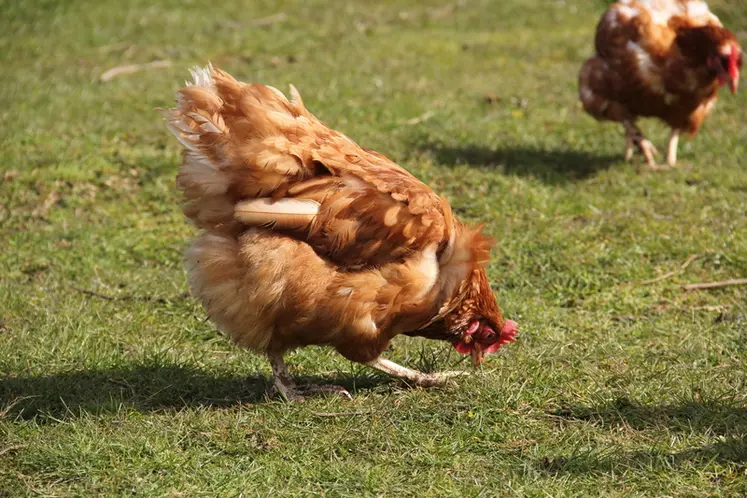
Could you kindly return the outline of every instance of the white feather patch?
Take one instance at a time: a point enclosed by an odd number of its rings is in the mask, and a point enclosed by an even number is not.
[[[423,298],[433,287],[436,283],[439,273],[439,265],[436,256],[437,244],[431,244],[422,252],[420,260],[415,265],[422,275],[424,279],[424,282],[415,299]]]
[[[580,91],[580,95],[583,102],[587,103],[592,101],[594,97],[593,93],[589,88],[584,86],[585,87],[581,87]]]
[[[248,225],[257,226],[272,225],[277,228],[301,228],[312,222],[319,211],[320,204],[316,201],[303,199],[282,199],[274,201],[270,198],[260,198],[239,202],[235,208],[234,215],[237,220]]]
[[[627,49],[634,55],[640,76],[647,81],[652,89],[659,94],[664,94],[665,90],[663,84],[661,75],[659,69],[644,48],[631,40],[627,44]]]
[[[190,71],[193,81],[191,82],[186,82],[186,86],[191,86],[195,85],[202,86],[209,88],[214,88],[214,81],[212,78],[211,74],[213,70],[212,64],[209,63],[207,67],[201,67],[197,66],[190,69]]]
[[[604,17],[604,21],[608,27],[615,29],[618,25],[618,10],[624,7],[620,6],[616,8],[610,8],[607,12]]]
[[[687,16],[694,25],[716,24],[720,26],[721,24],[717,16],[711,13],[706,2],[699,0],[635,0],[622,0],[622,3],[629,6],[636,4],[644,8],[650,14],[653,24],[667,25],[672,16]]]
[[[640,11],[636,8],[631,6],[624,5],[620,5],[616,8],[620,15],[624,16],[625,21],[629,20],[639,15]]]

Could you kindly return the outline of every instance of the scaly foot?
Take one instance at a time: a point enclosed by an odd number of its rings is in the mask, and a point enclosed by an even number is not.
[[[318,394],[327,395],[332,394],[341,396],[346,398],[352,400],[352,396],[347,389],[342,386],[336,385],[310,385],[299,388],[304,395],[320,395]]]
[[[645,158],[649,168],[652,170],[658,170],[663,168],[656,163],[655,157],[658,153],[657,149],[654,146],[648,139],[643,138],[636,144],[641,151]]]
[[[303,401],[304,398],[299,389],[297,389],[289,374],[285,363],[281,353],[268,353],[268,358],[271,364],[274,379],[274,383],[273,387],[270,391],[269,395],[280,394],[286,401]]]
[[[446,372],[425,373],[421,373],[421,378],[417,380],[414,384],[419,387],[440,387],[447,384],[456,377],[468,374],[470,372],[464,371],[444,371]]]
[[[301,392],[295,385],[288,385],[285,383],[278,382],[276,378],[273,386],[268,391],[268,397],[274,397],[278,395],[286,401],[293,402],[302,402],[305,400],[305,396]]]
[[[626,162],[631,160],[633,153],[633,145],[643,154],[650,169],[655,170],[660,169],[656,162],[655,157],[658,153],[657,149],[654,146],[643,134],[639,128],[631,121],[624,121],[623,125],[625,129],[625,137],[626,141],[625,156]]]
[[[424,373],[404,367],[389,360],[380,357],[365,364],[387,374],[402,380],[408,384],[419,387],[437,387],[445,385],[451,379],[457,376],[463,375],[469,373],[461,371],[434,373]]]

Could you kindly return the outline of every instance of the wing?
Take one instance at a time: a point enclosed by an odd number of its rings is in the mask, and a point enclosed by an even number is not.
[[[242,84],[218,69],[196,73],[196,84],[180,90],[179,106],[168,118],[170,128],[189,151],[178,182],[184,191],[188,216],[197,220],[210,219],[209,227],[239,222],[246,226],[260,226],[279,231],[307,242],[322,256],[344,267],[359,267],[385,264],[436,243],[443,252],[453,238],[454,224],[449,204],[409,173],[380,154],[361,148],[348,138],[324,125],[305,108],[299,94],[291,87],[291,101],[273,87]],[[200,213],[207,195],[211,196],[207,213]],[[231,217],[226,219],[226,206],[231,206]]]

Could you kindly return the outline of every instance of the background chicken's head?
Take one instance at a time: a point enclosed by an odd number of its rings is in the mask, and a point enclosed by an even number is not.
[[[715,72],[720,84],[724,85],[728,84],[733,94],[737,92],[740,76],[740,72],[743,62],[743,53],[739,44],[735,41],[725,43],[719,48],[718,53],[710,56],[707,63],[709,68]]]
[[[720,85],[728,85],[732,93],[736,93],[739,84],[741,67],[743,63],[743,51],[734,34],[720,26],[707,25],[707,26],[690,27],[679,29],[677,36],[677,44],[683,55],[689,59],[698,67],[703,67],[707,72],[707,77],[712,80],[717,80]]]

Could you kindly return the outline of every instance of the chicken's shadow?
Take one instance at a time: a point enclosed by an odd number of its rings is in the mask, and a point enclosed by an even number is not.
[[[610,403],[597,407],[571,406],[554,411],[550,414],[560,421],[591,424],[599,428],[613,431],[626,430],[644,431],[657,428],[690,434],[694,432],[716,436],[717,442],[700,447],[690,448],[680,451],[666,451],[656,448],[639,451],[610,450],[586,451],[573,455],[559,455],[546,457],[535,463],[539,470],[551,474],[569,473],[573,474],[606,473],[628,468],[670,468],[716,461],[744,465],[747,459],[747,407],[738,403],[722,402],[689,402],[678,405],[641,405],[622,397]]]
[[[0,380],[0,410],[6,411],[6,417],[44,421],[69,419],[79,417],[81,413],[100,413],[115,412],[124,407],[130,407],[142,412],[176,409],[187,407],[226,407],[259,403],[274,399],[269,397],[270,379],[258,373],[249,377],[222,373],[215,373],[179,365],[141,365],[128,368],[77,371],[43,376],[7,377]],[[374,376],[347,376],[343,375],[333,377],[293,377],[298,384],[334,384],[343,386],[352,394],[374,388],[387,380]]]
[[[467,144],[454,147],[437,143],[428,142],[415,144],[417,150],[433,157],[436,163],[448,166],[467,165],[471,166],[500,168],[506,175],[531,176],[539,179],[545,183],[555,185],[582,180],[593,176],[599,172],[623,161],[622,155],[600,155],[589,151],[559,148],[546,148],[530,146],[498,146],[494,148],[479,144]]]

